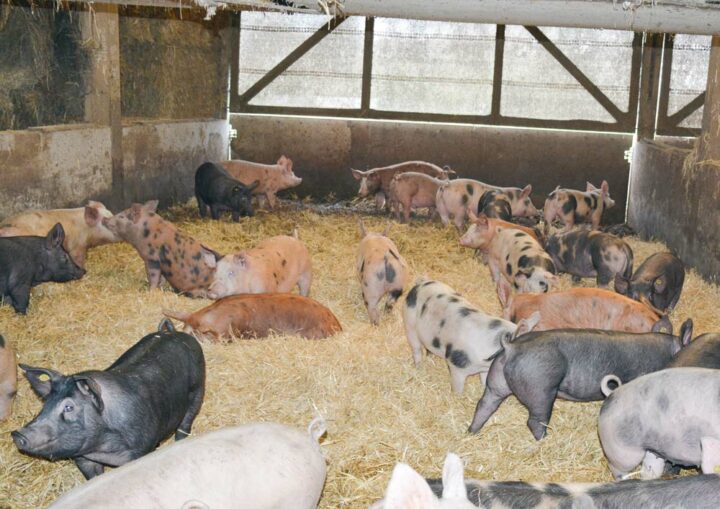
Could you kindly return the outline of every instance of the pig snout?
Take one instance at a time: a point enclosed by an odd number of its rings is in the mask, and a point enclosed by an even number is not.
[[[25,451],[29,444],[28,438],[19,431],[12,431],[11,436],[17,448],[21,451]]]
[[[49,436],[31,427],[27,426],[18,430],[11,432],[11,436],[18,450],[26,454],[39,455],[48,445],[52,445],[53,440],[49,440]]]

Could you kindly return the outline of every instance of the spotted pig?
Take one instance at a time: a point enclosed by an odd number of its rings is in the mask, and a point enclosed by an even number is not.
[[[221,258],[219,254],[204,246],[191,237],[181,232],[171,223],[163,219],[156,211],[158,203],[156,199],[142,205],[135,203],[128,209],[112,217],[102,220],[108,229],[132,245],[144,261],[148,280],[151,289],[157,288],[164,278],[178,292],[191,297],[199,298],[207,296],[207,291],[213,279],[215,261]]]
[[[633,252],[629,244],[622,239],[611,234],[582,228],[563,233],[557,233],[548,237],[545,248],[552,258],[556,268],[561,272],[565,272],[573,275],[573,280],[578,281],[583,277],[596,277],[597,285],[602,288],[607,288],[608,284],[618,276],[629,279],[633,269]]]
[[[375,325],[379,323],[380,314],[378,308],[380,301],[387,295],[385,310],[391,309],[404,290],[407,278],[407,264],[394,243],[387,235],[387,230],[381,234],[367,231],[362,221],[360,221],[360,228],[362,239],[358,247],[357,258],[357,268],[364,301],[371,323]]]
[[[489,359],[500,347],[500,340],[504,335],[514,333],[517,327],[512,322],[487,315],[478,309],[449,286],[437,281],[419,278],[408,294],[403,310],[403,319],[406,335],[411,348],[416,367],[421,363],[423,348],[446,360],[450,373],[452,390],[461,395],[467,377],[479,373],[484,383],[490,363]]]
[[[565,226],[565,231],[569,230],[576,224],[590,222],[594,231],[599,228],[604,210],[613,207],[616,203],[610,198],[608,181],[603,181],[599,189],[592,184],[588,182],[585,192],[557,187],[546,199],[544,207],[545,233],[548,234],[550,226],[555,219],[559,218]]]
[[[0,421],[4,420],[12,414],[13,404],[17,389],[17,368],[15,352],[8,342],[0,334]]]

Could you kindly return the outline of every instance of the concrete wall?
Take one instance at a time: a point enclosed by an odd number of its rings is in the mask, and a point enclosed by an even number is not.
[[[720,189],[720,166],[685,164],[686,159],[692,152],[684,142],[681,146],[665,141],[640,141],[634,146],[629,198],[628,222],[642,237],[662,240],[687,264],[695,267],[703,276],[712,281],[720,280]]]
[[[112,166],[110,151],[110,128],[85,124],[35,128],[22,131],[0,131],[0,217],[6,217],[33,208],[50,208],[78,206],[90,199],[96,199],[118,208],[131,202],[159,198],[163,206],[189,198],[193,193],[193,177],[195,169],[204,161],[225,159],[228,148],[228,126],[225,120],[190,120],[165,122],[159,121],[133,123],[123,126],[123,153],[124,197],[112,194]]]
[[[515,185],[534,184],[533,198],[537,206],[542,206],[545,196],[558,185],[584,189],[586,179],[599,186],[602,179],[607,179],[617,206],[606,213],[605,223],[623,222],[629,169],[624,153],[632,144],[632,135],[454,125],[249,115],[231,115],[231,124],[238,132],[238,138],[232,141],[233,157],[268,163],[274,162],[282,153],[293,159],[296,174],[304,179],[301,186],[293,190],[296,194],[324,198],[331,193],[339,199],[355,196],[357,185],[348,168],[363,169],[391,164],[405,160],[420,159],[443,165],[448,164],[463,177],[474,178],[498,185]]]

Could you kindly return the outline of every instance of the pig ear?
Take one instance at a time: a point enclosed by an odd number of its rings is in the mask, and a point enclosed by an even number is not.
[[[586,190],[587,192],[596,190],[599,188],[597,188],[591,183],[590,182],[586,182]]]
[[[534,311],[530,316],[519,321],[513,337],[517,337],[527,333],[533,330],[537,325],[540,322],[541,316],[539,311]]]
[[[363,238],[367,235],[367,231],[365,227],[364,223],[362,219],[359,219],[359,226],[362,239]]]
[[[58,247],[62,245],[65,238],[65,234],[64,229],[61,223],[56,223],[53,227],[48,233],[46,237],[46,247],[49,249],[53,249]]]
[[[682,346],[687,346],[691,342],[693,330],[693,323],[692,319],[688,318],[682,325],[680,334],[681,338]]]
[[[62,380],[65,377],[59,372],[49,369],[34,367],[20,363],[19,366],[23,371],[34,392],[44,401],[52,391],[52,385]]]
[[[130,208],[128,214],[128,218],[134,223],[138,223],[142,214],[143,209],[143,205],[137,203],[133,203]]]
[[[701,437],[701,449],[702,453],[701,460],[701,467],[703,474],[707,474],[720,473],[720,440],[713,437]]]
[[[158,332],[175,332],[176,330],[171,320],[167,318],[163,318],[160,322],[158,326]]]
[[[351,167],[351,172],[353,176],[356,180],[360,180],[365,176],[363,172],[359,170],[353,169]]]
[[[211,268],[217,268],[217,263],[222,257],[221,255],[213,250],[201,245],[201,255],[202,259],[207,266]]]
[[[96,225],[100,219],[100,214],[98,208],[89,205],[84,207],[84,218],[87,225],[92,227]]]
[[[442,499],[459,499],[463,500],[467,499],[467,492],[464,481],[464,470],[463,463],[460,457],[452,453],[448,453],[444,463],[442,476],[443,486],[443,490]]]
[[[95,380],[88,376],[79,375],[81,376],[73,376],[77,387],[83,395],[90,397],[93,404],[100,413],[102,413],[104,406],[104,402],[103,404],[101,389],[99,385]]]
[[[623,277],[619,274],[616,274],[615,278],[614,287],[616,292],[623,295],[627,295],[629,290],[629,280]]]
[[[532,190],[532,185],[528,184],[523,189],[520,196],[521,199],[528,197],[531,194]]]
[[[607,181],[605,180],[603,180],[600,188],[601,190],[604,194],[608,194],[609,192],[609,185]]]
[[[384,509],[429,509],[437,506],[437,499],[425,479],[409,466],[403,463],[398,463],[395,467],[387,489],[384,501]]]
[[[489,223],[488,218],[485,214],[479,214],[474,223],[484,228],[488,228]]]
[[[149,213],[153,213],[156,212],[159,202],[158,200],[151,200],[146,202],[146,203],[142,205],[142,208]]]
[[[672,324],[667,316],[663,316],[652,326],[652,332],[658,333],[671,334],[673,333],[673,328]]]
[[[478,218],[476,214],[471,210],[469,210],[467,211],[470,222],[476,222]]]
[[[662,275],[658,277],[653,281],[653,287],[656,293],[663,293],[667,287],[667,279],[663,276]]]

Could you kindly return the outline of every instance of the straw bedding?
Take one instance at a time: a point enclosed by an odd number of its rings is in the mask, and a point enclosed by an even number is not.
[[[494,480],[607,481],[611,479],[596,435],[596,418],[600,403],[557,402],[547,438],[536,443],[526,426],[527,411],[512,397],[507,400],[478,436],[465,433],[482,389],[478,376],[468,380],[463,396],[452,395],[445,360],[427,357],[418,370],[413,365],[403,329],[399,305],[374,328],[368,322],[353,264],[358,241],[357,214],[286,206],[277,213],[259,213],[238,223],[199,220],[193,207],[178,208],[163,213],[188,233],[225,254],[251,245],[268,236],[289,233],[296,224],[312,255],[315,273],[311,296],[330,307],[344,327],[344,332],[326,340],[315,341],[286,337],[203,345],[207,363],[207,395],[192,432],[196,433],[252,421],[276,421],[304,428],[319,413],[329,422],[323,447],[328,463],[328,476],[320,508],[364,507],[381,497],[395,462],[405,461],[427,476],[439,476],[446,451],[455,451],[465,460],[467,476]],[[162,307],[192,311],[209,303],[178,296],[167,288],[149,291],[141,260],[128,244],[115,244],[90,251],[87,275],[80,281],[64,284],[47,284],[34,288],[28,317],[16,316],[8,305],[0,308],[0,332],[15,345],[21,362],[57,369],[64,373],[106,367],[137,340],[157,327]],[[474,259],[471,252],[458,246],[456,231],[417,219],[406,225],[394,224],[390,234],[410,265],[411,279],[423,274],[446,282],[488,313],[500,314],[500,307],[487,269]],[[48,462],[19,454],[7,433],[28,422],[42,407],[23,377],[19,384],[14,416],[0,425],[0,507],[43,507],[64,492],[85,481],[71,461]],[[676,328],[688,315],[695,320],[696,333],[720,330],[716,308],[720,291],[690,272],[678,307],[671,318]],[[664,249],[663,245],[630,238],[637,265],[651,253]],[[383,229],[390,219],[365,215],[366,225],[377,230]],[[562,276],[562,287],[571,286],[569,276]]]

